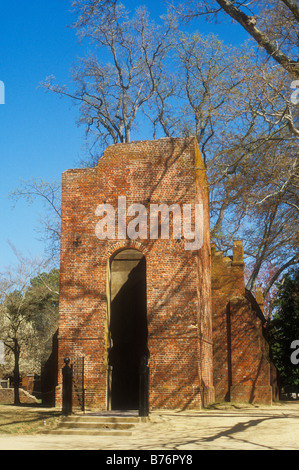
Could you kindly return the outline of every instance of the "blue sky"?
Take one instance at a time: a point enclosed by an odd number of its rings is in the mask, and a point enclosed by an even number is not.
[[[22,200],[13,208],[12,201],[6,196],[19,185],[21,180],[38,179],[60,181],[62,172],[69,168],[75,167],[83,151],[84,139],[84,129],[77,126],[78,112],[70,100],[62,99],[51,93],[47,93],[38,86],[46,77],[53,74],[60,84],[71,84],[70,70],[77,57],[82,55],[82,47],[78,42],[74,29],[68,27],[75,19],[70,10],[71,2],[67,0],[52,0],[48,1],[34,0],[11,0],[7,3],[2,0],[0,10],[0,79],[5,85],[5,104],[0,106],[0,157],[1,165],[0,208],[1,213],[0,228],[0,271],[17,261],[8,241],[26,256],[43,256],[44,244],[38,241],[37,229],[39,218],[44,210],[39,202],[29,206]],[[246,36],[239,25],[206,23],[197,19],[196,28],[203,33],[213,32],[226,41],[234,43],[244,40]],[[148,0],[143,2],[154,16],[164,13],[164,1]],[[134,8],[141,3],[137,0],[130,0],[124,3],[130,8]]]

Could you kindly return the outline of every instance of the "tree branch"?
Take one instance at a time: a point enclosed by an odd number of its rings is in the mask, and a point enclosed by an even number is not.
[[[298,256],[293,256],[290,260],[281,266],[272,277],[265,288],[263,293],[265,297],[268,293],[275,282],[283,271],[287,269],[289,267],[293,265],[298,263]]]
[[[290,10],[293,14],[295,18],[299,21],[299,8],[297,4],[291,0],[282,0],[282,1]]]
[[[284,53],[280,50],[275,42],[270,40],[268,36],[259,30],[256,26],[256,21],[255,17],[248,16],[235,6],[233,1],[225,0],[216,0],[223,10],[240,24],[256,41],[260,46],[266,50],[268,54],[286,70],[292,75],[299,78],[299,65],[298,61],[294,61]],[[286,3],[292,3],[291,1]]]

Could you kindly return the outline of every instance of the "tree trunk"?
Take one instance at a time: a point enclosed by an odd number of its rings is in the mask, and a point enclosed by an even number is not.
[[[20,405],[20,394],[19,396],[20,378],[19,362],[20,354],[20,348],[17,339],[15,339],[14,342],[15,343],[14,352],[15,363],[14,372],[14,404],[16,405]]]

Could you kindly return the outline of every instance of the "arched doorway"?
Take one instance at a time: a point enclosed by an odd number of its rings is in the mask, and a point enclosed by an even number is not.
[[[147,320],[146,297],[146,260],[142,253],[134,249],[124,249],[116,254],[110,261],[110,321],[109,332],[111,348],[109,354],[110,378],[109,395],[110,409],[115,410],[131,410],[139,408],[139,370],[142,357],[148,355],[147,342]]]

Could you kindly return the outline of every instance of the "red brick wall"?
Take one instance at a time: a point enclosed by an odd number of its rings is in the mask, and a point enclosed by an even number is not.
[[[60,290],[59,349],[59,385],[57,391],[57,402],[61,401],[61,372],[64,357],[85,356],[86,406],[104,410],[107,406],[108,324],[107,311],[107,272],[109,259],[117,250],[127,247],[135,247],[145,255],[147,268],[147,307],[150,359],[150,409],[199,407],[214,400],[213,379],[210,249],[210,230],[207,179],[195,138],[185,139],[164,139],[115,145],[107,149],[97,168],[90,169],[70,170],[63,174],[61,264]],[[202,203],[204,208],[203,245],[200,250],[192,251],[184,250],[184,240],[104,240],[99,240],[95,235],[95,228],[99,219],[95,214],[96,206],[105,202],[117,208],[117,198],[122,195],[127,197],[127,204],[141,203],[148,207],[149,203],[184,204]]]
[[[245,290],[244,279],[244,267],[242,242],[236,241],[234,245],[233,257],[224,257],[222,252],[215,252],[215,246],[212,247],[212,278],[214,361],[214,375],[215,397],[217,401],[229,401],[271,403],[272,399],[272,391],[270,373],[269,347],[264,335],[263,317],[260,309],[254,298]]]

